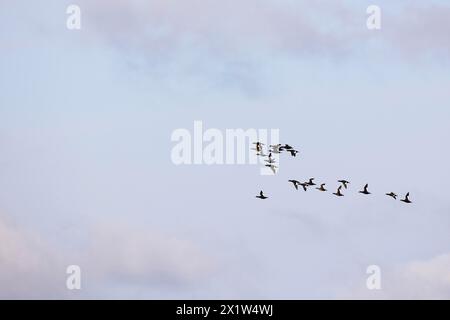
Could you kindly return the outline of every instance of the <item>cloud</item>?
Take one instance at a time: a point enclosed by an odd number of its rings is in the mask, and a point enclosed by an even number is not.
[[[195,0],[179,1],[165,1],[161,0],[145,1],[138,0],[130,1],[102,1],[81,2],[80,6],[86,13],[86,30],[92,31],[99,36],[98,40],[103,41],[124,52],[131,54],[137,59],[142,59],[152,66],[162,63],[165,65],[182,61],[181,56],[191,62],[196,62],[195,67],[202,71],[201,65],[205,62],[205,56],[212,61],[225,61],[231,64],[252,60],[275,53],[281,53],[285,55],[322,55],[329,56],[334,53],[340,54],[348,51],[355,37],[359,37],[360,30],[349,28],[348,24],[352,26],[359,16],[354,14],[354,9],[344,5],[319,2],[314,4],[306,1],[296,2],[287,1],[279,2],[263,0],[215,2]],[[365,11],[360,14],[364,17]]]
[[[0,298],[5,299],[37,299],[42,297],[49,298],[64,297],[65,275],[65,270],[62,266],[58,254],[49,247],[39,236],[22,230],[8,224],[0,220]]]
[[[86,255],[82,257],[82,263],[89,266],[93,281],[102,283],[134,285],[152,288],[159,287],[188,286],[196,281],[200,280],[210,272],[213,265],[209,258],[190,242],[152,230],[146,230],[126,223],[118,225],[106,221],[105,225],[92,227],[92,240]]]
[[[35,233],[30,233],[0,221],[0,299],[51,299],[92,297],[101,298],[115,297],[116,291],[122,292],[121,298],[132,298],[147,297],[154,292],[159,292],[167,288],[185,288],[209,275],[212,269],[212,263],[203,253],[190,242],[126,224],[103,223],[102,227],[97,226],[90,228],[92,232],[86,244],[77,249],[55,250],[55,245],[44,241]],[[79,265],[81,269],[81,291],[69,291],[66,287],[66,267],[72,264]],[[133,292],[131,296],[123,295],[127,288],[140,288],[139,293]]]
[[[405,296],[409,298],[445,299],[450,299],[450,253],[446,253],[435,257],[429,260],[412,262],[406,265],[404,269],[397,272],[402,279],[401,283],[399,280],[398,286],[395,290],[394,296]]]
[[[223,2],[207,2],[198,0],[178,1],[157,1],[102,1],[84,4],[92,14],[93,21],[92,25],[114,44],[137,46],[149,53],[175,49],[184,42],[193,46],[206,46],[217,53],[221,50],[235,50],[239,48],[243,49],[256,45],[279,48],[308,48],[319,47],[325,42],[333,39],[327,37],[325,32],[313,27],[303,6],[293,6],[289,5],[281,6],[269,1]]]
[[[437,3],[422,4],[418,2],[406,3],[399,7],[382,3],[382,29],[378,31],[368,31],[365,24],[367,16],[365,4],[351,5],[346,1],[321,1],[313,3],[309,1],[262,1],[254,0],[243,2],[234,1],[214,2],[197,0],[177,1],[158,0],[148,1],[109,1],[103,0],[94,2],[81,2],[81,8],[85,7],[88,16],[87,27],[94,29],[110,44],[125,51],[129,51],[146,56],[150,59],[168,59],[186,50],[200,51],[219,58],[237,59],[251,52],[274,52],[297,55],[311,54],[332,57],[364,48],[370,49],[369,44],[374,38],[391,47],[396,51],[425,54],[436,52],[449,52],[450,42],[447,36],[450,26],[450,7]]]
[[[450,41],[448,34],[450,31],[450,8],[448,5],[428,4],[414,2],[406,5],[397,13],[387,11],[386,17],[381,35],[389,46],[401,54],[402,58],[435,57],[446,58],[450,53]]]

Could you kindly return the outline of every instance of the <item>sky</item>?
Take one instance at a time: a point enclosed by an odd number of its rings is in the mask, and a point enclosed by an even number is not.
[[[372,299],[450,299],[450,201],[448,196],[450,119],[450,4],[446,1],[303,1],[285,0],[211,1],[189,0],[45,1],[0,0],[0,298],[15,299]],[[176,165],[171,161],[172,133],[181,128],[193,131],[194,121],[202,121],[205,129],[279,129],[280,141],[295,146],[300,152],[296,159],[283,154],[278,175],[261,176],[257,165]],[[333,190],[341,177],[352,181],[345,197],[337,198],[328,193],[295,191],[287,179],[307,180],[312,176]],[[81,30],[66,29],[67,7],[73,3],[81,8]],[[366,268],[375,264],[381,269],[381,290],[366,289]],[[80,265],[82,290],[68,290],[66,268],[70,265]],[[367,6],[378,5],[381,10],[381,30],[367,30]],[[411,193],[411,206],[388,198],[385,192]],[[367,182],[373,194],[367,198],[356,192]],[[254,198],[262,188],[270,198],[263,201]]]

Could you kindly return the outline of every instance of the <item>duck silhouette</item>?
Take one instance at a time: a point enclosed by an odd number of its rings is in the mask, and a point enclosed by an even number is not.
[[[317,185],[312,181],[316,178],[310,178],[308,182],[306,183],[310,186],[312,186]]]
[[[268,197],[264,195],[262,190],[261,190],[259,195],[257,196],[256,197],[256,198],[263,199],[267,199]]]
[[[285,144],[285,145],[281,147],[282,149],[289,150],[293,149],[293,147],[287,144]]]
[[[392,197],[393,199],[397,199],[397,194],[393,193],[395,192],[389,192],[391,193],[386,193],[386,195]]]
[[[366,194],[366,195],[371,194],[368,190],[368,185],[367,183],[364,187],[364,190],[360,191],[359,192],[359,193]]]
[[[323,183],[319,186],[321,187],[317,187],[316,189],[323,192],[327,191],[328,190],[323,187],[327,184]]]
[[[294,149],[290,149],[286,151],[290,152],[291,156],[296,157],[296,155],[298,152],[298,151]]]
[[[337,192],[333,193],[334,195],[339,196],[339,197],[344,196],[341,192],[342,186],[339,186],[337,190]]]
[[[409,200],[409,194],[410,196],[409,192],[405,195],[405,199],[401,199],[400,201],[407,203],[411,203],[413,202]]]
[[[350,182],[346,180],[339,180],[337,181],[343,184],[341,185],[343,185],[345,189],[347,189],[347,185],[351,183]]]

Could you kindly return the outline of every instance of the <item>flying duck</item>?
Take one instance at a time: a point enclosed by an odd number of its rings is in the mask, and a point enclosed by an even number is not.
[[[278,145],[271,145],[269,146],[273,149],[271,150],[270,151],[270,152],[275,153],[280,153],[282,151],[281,146],[281,144],[276,144]]]
[[[290,149],[286,151],[290,152],[291,156],[296,157],[296,155],[298,152],[299,151],[292,149]]]
[[[366,195],[371,194],[368,190],[368,185],[367,183],[364,187],[364,190],[360,191],[359,192],[359,193],[366,194]]]
[[[285,144],[285,145],[281,147],[282,149],[289,150],[293,149],[293,147],[287,144]]]
[[[265,166],[270,168],[273,172],[275,175],[276,173],[276,172],[275,168],[279,168],[273,164],[266,164]]]
[[[342,186],[339,186],[337,190],[337,192],[333,193],[334,195],[339,196],[344,196],[341,192]]]
[[[268,160],[266,160],[266,162],[270,163],[274,163],[277,162],[273,159],[272,158],[272,153],[270,152],[268,156]]]
[[[391,197],[395,199],[396,201],[397,197],[397,194],[393,193],[395,192],[389,192],[391,193],[386,193],[386,195]]]
[[[276,159],[272,159],[272,153],[270,152],[268,156],[268,160],[266,160],[264,161],[269,163],[269,164],[277,162],[274,160]]]
[[[401,199],[400,201],[407,203],[411,203],[413,202],[409,200],[409,192],[408,192],[405,197],[405,199]]]
[[[264,195],[262,190],[261,190],[259,195],[257,196],[256,197],[256,198],[263,199],[267,199],[268,197]]]
[[[325,184],[326,183],[322,183],[319,188],[318,186],[316,189],[323,192],[327,191],[328,190],[324,188]]]
[[[350,182],[346,180],[338,180],[338,182],[342,183],[345,189],[347,189],[347,184],[351,183]]]
[[[310,178],[308,182],[305,182],[310,186],[312,186],[317,185],[312,181],[316,178]]]
[[[256,146],[256,150],[257,152],[261,152],[262,150],[262,145],[264,145],[263,143],[259,142],[254,142],[253,144],[257,145]]]

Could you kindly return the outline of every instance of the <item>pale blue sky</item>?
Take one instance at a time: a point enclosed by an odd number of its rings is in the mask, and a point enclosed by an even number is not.
[[[78,1],[82,14],[82,30],[67,31],[65,10],[70,1],[46,1],[34,5],[24,1],[0,1],[0,297],[125,298],[247,298],[428,297],[450,298],[450,245],[450,203],[446,189],[449,179],[450,89],[450,7],[447,1],[377,1],[250,1],[246,2],[162,1]],[[194,120],[202,120],[206,128],[279,128],[282,141],[299,147],[301,155],[295,159],[284,157],[280,173],[275,177],[260,176],[256,166],[174,166],[170,160],[172,130],[182,128],[192,129]],[[343,199],[317,192],[295,192],[286,180],[313,177],[334,189],[337,178],[349,178],[353,186]],[[383,291],[374,293],[364,289],[367,265],[379,264],[384,274]],[[83,271],[83,288],[79,293],[65,290],[65,266],[78,263]],[[370,31],[365,27],[367,5],[378,4],[382,10],[382,30]],[[410,190],[414,204],[407,206],[383,196],[391,190],[402,195]],[[375,195],[365,199],[356,191],[367,182]],[[262,187],[271,198],[262,203],[253,197]]]

